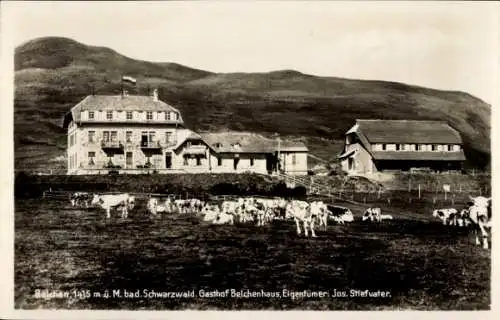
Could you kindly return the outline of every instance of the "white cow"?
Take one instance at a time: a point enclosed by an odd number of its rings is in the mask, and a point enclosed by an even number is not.
[[[444,209],[439,209],[433,210],[432,216],[436,218],[438,218],[442,221],[443,225],[448,225],[446,224],[453,225],[457,225],[457,221],[458,211],[454,208],[442,208]]]
[[[481,196],[473,198],[469,196],[473,204],[469,210],[469,217],[474,226],[474,230],[476,241],[476,245],[480,245],[482,243],[479,239],[479,232],[481,232],[482,237],[483,249],[489,249],[488,238],[488,231],[491,227],[491,210],[490,205],[491,197],[489,198],[483,197]]]
[[[133,209],[135,202],[135,198],[130,196],[129,194],[125,193],[126,194],[106,195],[102,195],[94,194],[91,204],[94,205],[98,205],[102,208],[106,210],[106,218],[110,219],[110,210],[115,207],[122,210],[121,218],[128,218],[128,209]]]
[[[172,210],[173,204],[170,198],[165,199],[167,200],[162,201],[161,199],[154,197],[153,197],[148,200],[147,207],[148,210],[151,214],[156,215],[159,213],[170,212],[174,211]]]
[[[300,223],[303,222],[304,233],[307,238],[308,232],[307,227],[311,230],[311,237],[317,237],[314,230],[314,220],[312,215],[309,209],[309,205],[306,201],[293,200],[289,202],[286,208],[288,214],[290,214],[294,219],[296,223],[297,231],[297,235],[301,235]]]
[[[309,209],[313,218],[314,218],[318,219],[320,228],[322,225],[324,230],[328,229],[327,228],[328,211],[327,206],[323,201],[315,201],[310,203]]]
[[[379,207],[373,208],[369,207],[365,212],[362,217],[362,221],[370,220],[372,223],[373,221],[380,222],[382,219],[381,210]]]
[[[221,211],[217,205],[207,205],[209,204],[205,205],[201,211],[204,214],[203,221],[218,225],[227,224],[233,225],[234,223],[234,216],[233,214],[229,214],[222,211]]]

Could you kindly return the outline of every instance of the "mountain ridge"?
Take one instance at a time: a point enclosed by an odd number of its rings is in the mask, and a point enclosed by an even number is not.
[[[87,45],[69,38],[46,37],[30,40],[15,49],[15,97],[14,106],[16,165],[25,166],[28,152],[40,154],[37,165],[41,165],[64,153],[66,138],[60,124],[61,117],[75,104],[89,94],[92,86],[95,94],[119,94],[121,74],[137,77],[137,87],[127,87],[131,94],[149,94],[153,87],[158,88],[160,99],[173,105],[181,111],[188,127],[194,130],[211,131],[227,130],[256,132],[268,135],[277,132],[284,136],[305,139],[315,155],[333,159],[340,148],[343,134],[358,118],[445,120],[462,135],[470,164],[478,167],[487,166],[490,160],[490,130],[491,106],[466,92],[439,90],[396,82],[376,80],[360,80],[335,77],[320,77],[289,69],[255,73],[218,73],[187,67],[174,62],[150,62],[129,58],[109,48]],[[47,150],[47,156],[42,155],[44,146]]]

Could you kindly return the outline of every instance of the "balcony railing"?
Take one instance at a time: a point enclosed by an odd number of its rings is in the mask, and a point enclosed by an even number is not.
[[[170,140],[166,141],[164,145],[166,146],[164,147],[172,147],[177,145],[177,140]]]
[[[108,141],[102,140],[101,143],[101,147],[105,149],[123,149],[123,144],[119,141]]]
[[[199,155],[205,154],[207,147],[204,145],[192,145],[190,146],[185,148],[184,150],[184,154],[188,154]]]
[[[159,141],[141,141],[140,145],[142,149],[162,149],[163,147],[162,143]]]

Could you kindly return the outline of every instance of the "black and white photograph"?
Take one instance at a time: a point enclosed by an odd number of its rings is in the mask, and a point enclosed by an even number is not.
[[[12,250],[11,269],[12,287],[8,294],[13,312],[54,310],[153,311],[492,311],[492,190],[492,111],[498,102],[500,11],[499,2],[307,1],[118,1],[114,2],[10,1],[1,3],[2,71],[13,75],[2,79],[3,126],[10,122],[13,130],[1,139],[14,153],[4,153],[3,161],[12,163],[1,192],[12,205],[4,210],[3,249]]]

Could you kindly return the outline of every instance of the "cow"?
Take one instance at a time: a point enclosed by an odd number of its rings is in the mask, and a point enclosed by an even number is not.
[[[89,193],[85,192],[76,192],[72,194],[70,198],[71,205],[74,207],[83,203],[86,208],[89,206],[89,203],[92,199],[91,195]]]
[[[327,226],[328,212],[327,205],[321,201],[315,201],[310,203],[309,209],[313,218],[315,218],[320,222],[318,223],[320,227],[323,226],[323,230],[327,230]]]
[[[94,194],[93,198],[91,202],[92,205],[98,205],[102,208],[106,210],[106,218],[109,219],[110,217],[110,210],[115,207],[122,210],[121,218],[128,218],[128,209],[133,209],[135,202],[135,198],[126,193],[122,194],[118,194],[114,195],[110,194],[106,195],[102,195]]]
[[[469,205],[470,206],[459,211],[457,219],[457,223],[459,227],[467,227],[472,223],[469,217],[469,208],[473,205],[472,201]]]
[[[481,242],[479,238],[479,233],[481,231],[483,248],[488,249],[489,248],[488,237],[488,231],[491,227],[491,209],[490,205],[491,197],[489,198],[484,197],[480,196],[474,198],[469,196],[471,200],[473,205],[469,209],[469,218],[473,224],[474,230],[475,235],[476,245],[481,245]]]
[[[373,208],[369,207],[364,213],[362,217],[362,221],[370,220],[372,222],[374,221],[379,222],[382,220],[381,216],[381,210],[379,207]]]
[[[209,204],[205,205],[201,211],[204,214],[203,221],[218,225],[227,224],[233,225],[234,223],[234,218],[233,214],[229,214],[222,211],[221,211],[217,205],[207,205]]]
[[[442,221],[443,225],[448,225],[446,224],[453,225],[457,225],[457,219],[458,213],[457,209],[453,208],[446,208],[442,209],[437,209],[433,210],[432,216],[436,218],[438,218]]]
[[[307,227],[311,230],[311,237],[317,237],[314,230],[314,220],[310,210],[309,209],[309,205],[307,202],[298,200],[293,200],[288,203],[286,208],[287,212],[293,217],[296,223],[297,231],[297,235],[301,235],[300,223],[303,222],[304,233],[307,238],[308,232]]]
[[[354,217],[352,211],[346,207],[342,207],[338,206],[329,205],[327,206],[328,212],[328,217],[338,223],[343,224],[346,222],[350,222],[354,221]]]
[[[160,198],[153,197],[148,200],[147,207],[148,210],[151,214],[156,215],[159,213],[170,212],[174,211],[172,210],[173,204],[170,198],[166,198],[168,199],[162,201]]]

